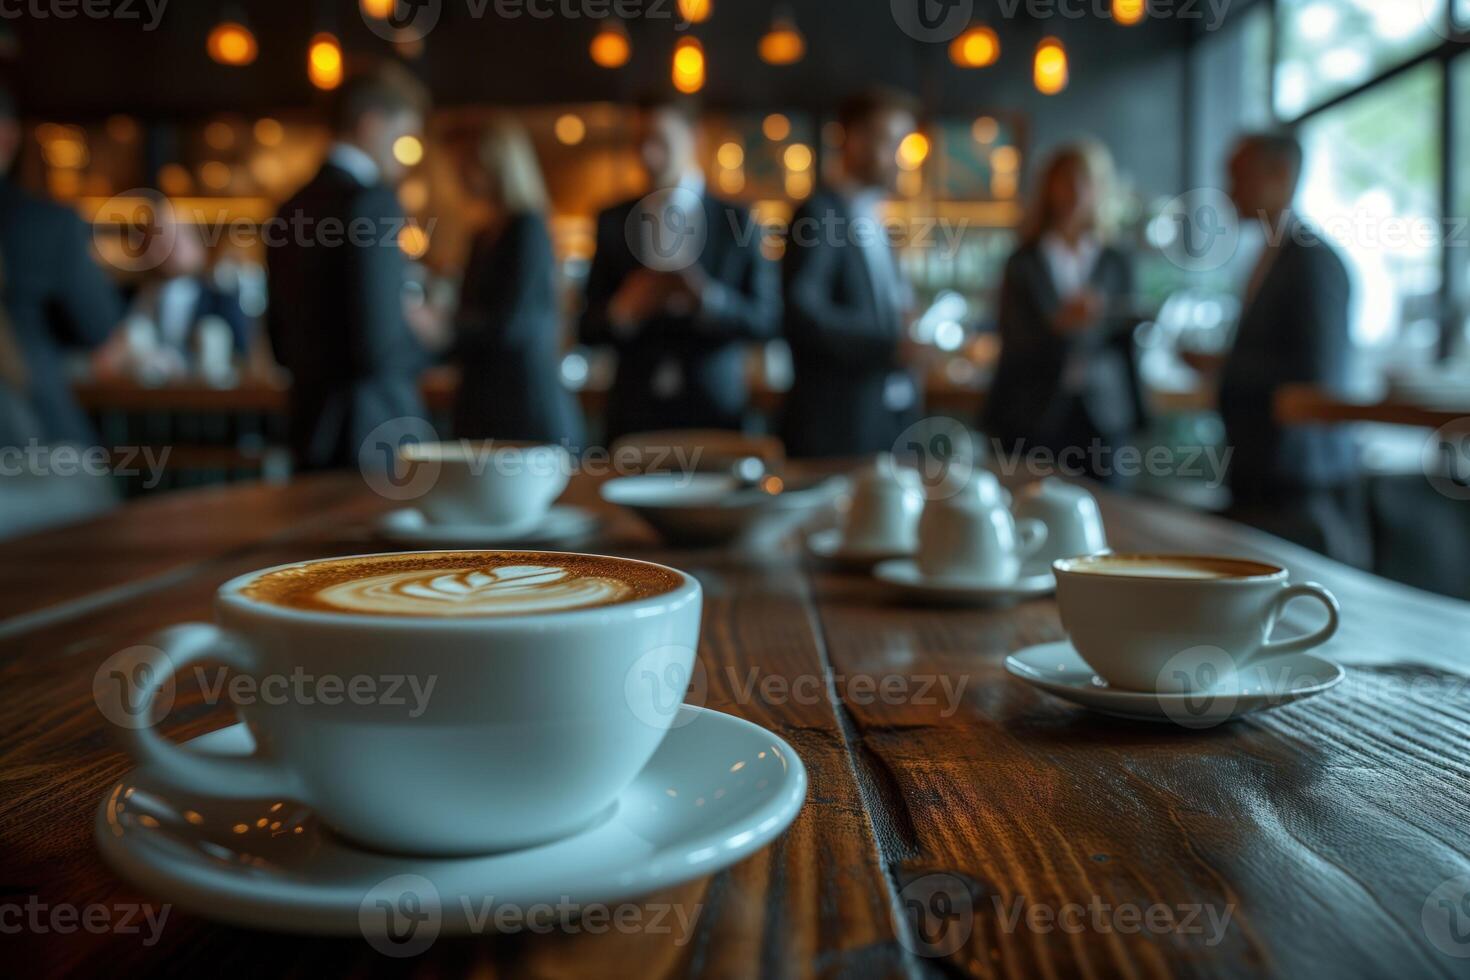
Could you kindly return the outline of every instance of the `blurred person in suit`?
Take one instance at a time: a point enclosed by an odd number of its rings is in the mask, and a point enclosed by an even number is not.
[[[109,342],[108,351],[94,360],[115,369],[157,378],[197,371],[210,377],[229,373],[233,360],[248,353],[251,341],[250,324],[237,294],[218,287],[209,272],[205,243],[197,227],[168,215],[159,217],[171,244],[159,267],[146,277],[130,301],[122,329]]]
[[[462,373],[454,414],[454,435],[459,438],[553,442],[580,449],[584,442],[584,428],[579,405],[560,380],[561,338],[556,265],[547,218],[548,196],[533,147],[523,127],[507,118],[492,123],[463,167],[466,188],[489,204],[492,219],[475,239],[464,275],[452,354]]]
[[[1348,431],[1337,425],[1279,425],[1274,414],[1275,393],[1285,384],[1307,383],[1342,392],[1349,384],[1352,356],[1350,325],[1351,284],[1347,267],[1335,248],[1293,208],[1304,163],[1300,141],[1288,134],[1258,133],[1239,139],[1228,163],[1230,194],[1243,221],[1260,223],[1267,243],[1248,283],[1233,347],[1221,361],[1194,356],[1193,365],[1218,372],[1220,412],[1232,454],[1226,475],[1233,502],[1229,516],[1348,563],[1369,568],[1371,548],[1357,452]]]
[[[608,399],[605,436],[609,442],[633,432],[675,428],[741,429],[748,402],[747,345],[775,337],[780,318],[776,268],[761,254],[761,233],[748,209],[710,194],[696,160],[696,118],[691,106],[675,101],[645,103],[638,114],[637,152],[652,189],[650,195],[613,206],[598,215],[595,254],[586,287],[586,306],[579,323],[579,339],[588,345],[610,345],[618,354],[617,372]]]
[[[356,466],[364,449],[387,465],[393,446],[363,447],[368,435],[385,422],[426,418],[418,377],[447,339],[447,329],[434,307],[407,299],[408,264],[396,241],[406,221],[395,190],[407,170],[395,157],[394,145],[401,137],[422,137],[428,105],[427,90],[405,69],[392,63],[350,76],[336,92],[330,120],[335,139],[317,175],[282,206],[266,238],[270,297],[267,324],[274,355],[293,375],[289,403],[289,438],[299,470]]]
[[[1010,452],[1024,453],[1036,448],[1044,449],[1070,472],[1111,482],[1110,450],[1130,436],[1138,422],[1129,356],[1129,320],[1125,312],[1131,300],[1133,277],[1130,258],[1110,244],[1105,216],[1111,203],[1113,166],[1105,147],[1086,141],[1058,149],[1043,167],[1021,244],[1006,263],[997,310],[1001,352],[982,420],[982,428]]]
[[[907,363],[910,347],[905,337],[914,314],[912,292],[902,275],[877,209],[895,190],[899,172],[896,155],[903,139],[917,128],[915,102],[902,93],[877,88],[851,98],[840,107],[842,180],[813,194],[793,215],[783,263],[783,330],[792,352],[794,380],[787,402],[781,431],[790,457],[852,456],[890,450],[903,429],[916,418],[920,394]]]
[[[92,233],[73,210],[39,199],[14,184],[9,173],[21,146],[22,132],[14,101],[7,90],[0,89],[0,174],[0,241],[0,259],[5,264],[0,296],[9,320],[11,339],[26,379],[22,398],[37,437],[43,443],[93,444],[97,439],[89,420],[75,401],[65,367],[67,348],[95,349],[105,343],[121,318],[121,301],[115,285],[92,258]]]

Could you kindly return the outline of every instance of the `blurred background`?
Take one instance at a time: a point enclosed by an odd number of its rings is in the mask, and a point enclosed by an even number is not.
[[[550,227],[565,331],[558,360],[561,382],[579,398],[594,434],[615,367],[609,351],[578,345],[575,331],[601,209],[650,189],[635,156],[635,101],[649,93],[693,95],[701,106],[698,158],[709,186],[777,229],[836,171],[839,103],[859,87],[878,83],[913,94],[921,108],[917,129],[899,145],[897,190],[884,207],[931,231],[898,243],[898,265],[924,308],[946,297],[914,330],[939,354],[924,365],[923,411],[975,423],[998,359],[997,302],[1004,266],[1016,246],[1038,165],[1057,147],[1091,137],[1112,151],[1117,183],[1107,207],[1134,265],[1132,357],[1146,418],[1137,443],[1176,451],[1225,443],[1213,395],[1186,355],[1226,351],[1265,236],[1218,204],[1230,150],[1240,132],[1286,126],[1306,149],[1298,207],[1339,248],[1352,276],[1353,385],[1324,416],[1349,427],[1364,461],[1377,571],[1442,592],[1470,596],[1464,503],[1425,473],[1430,414],[1350,413],[1342,405],[1402,405],[1469,415],[1470,305],[1470,204],[1470,56],[1467,0],[962,1],[960,30],[899,11],[902,4],[821,0],[651,0],[635,3],[444,0],[430,3],[405,28],[391,0],[179,0],[151,7],[139,1],[93,17],[42,4],[0,19],[0,61],[17,99],[25,135],[11,180],[74,210],[88,225],[105,271],[125,290],[140,289],[139,218],[160,195],[180,222],[199,228],[210,282],[238,300],[248,333],[237,357],[210,370],[142,363],[105,373],[82,352],[69,361],[71,385],[106,447],[169,447],[164,469],[111,476],[107,495],[123,498],[233,480],[291,478],[282,420],[286,383],[259,327],[270,303],[259,225],[312,176],[332,141],[323,108],[352,66],[368,58],[399,60],[429,87],[435,104],[422,137],[400,139],[393,151],[410,172],[396,190],[407,219],[397,239],[423,297],[451,303],[482,215],[459,179],[454,153],[495,115],[512,114],[529,133],[550,194]],[[784,341],[750,344],[748,431],[772,432],[794,370]],[[1228,506],[1219,482],[1183,475],[1137,479],[1129,488],[1210,511]],[[455,369],[436,365],[422,381],[435,426],[448,433]],[[3,533],[17,533],[76,514],[59,503],[50,510],[11,508]],[[1239,245],[1204,255],[1191,239],[1225,221]],[[784,241],[778,233],[761,240],[768,259],[781,261]]]

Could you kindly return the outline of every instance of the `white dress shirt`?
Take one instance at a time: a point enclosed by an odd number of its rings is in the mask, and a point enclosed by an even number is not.
[[[367,153],[355,145],[339,141],[332,145],[327,156],[327,162],[345,171],[366,188],[374,186],[381,180],[381,170]]]

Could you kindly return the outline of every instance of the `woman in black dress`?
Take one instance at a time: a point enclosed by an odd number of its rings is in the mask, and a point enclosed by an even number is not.
[[[475,240],[464,275],[452,355],[462,372],[453,421],[457,438],[550,442],[578,449],[584,442],[584,423],[574,396],[561,382],[562,333],[556,284],[556,265],[546,216],[547,196],[534,151],[524,130],[509,120],[491,124],[463,169],[469,192],[485,200],[493,216]]]
[[[1111,162],[1101,145],[1083,142],[1059,149],[1042,171],[1035,204],[1020,246],[1007,263],[1001,288],[998,312],[1001,352],[982,427],[1011,452],[1046,451],[1060,470],[1113,482],[1111,450],[1131,436],[1139,421],[1130,357],[1129,314],[1133,275],[1129,256],[1108,244],[1103,213],[1108,204]]]

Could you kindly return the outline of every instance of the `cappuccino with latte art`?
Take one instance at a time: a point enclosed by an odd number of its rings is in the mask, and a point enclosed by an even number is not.
[[[560,612],[618,604],[666,594],[682,584],[682,579],[671,571],[655,565],[607,557],[541,552],[445,552],[366,556],[314,562],[267,572],[245,587],[241,594],[258,601],[297,609],[367,615],[441,617],[505,616]]]

